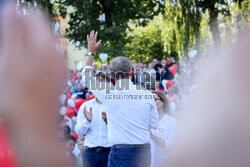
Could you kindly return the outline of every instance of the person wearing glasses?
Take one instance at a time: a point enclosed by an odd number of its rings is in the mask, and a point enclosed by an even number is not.
[[[153,93],[155,100],[159,117],[159,127],[155,130],[151,130],[151,139],[152,137],[151,146],[152,158],[151,163],[151,167],[160,167],[165,164],[169,151],[170,151],[174,141],[177,134],[177,128],[178,124],[176,119],[172,116],[171,111],[169,104],[169,102],[166,97],[166,96],[163,92],[159,91],[155,91],[151,92]]]

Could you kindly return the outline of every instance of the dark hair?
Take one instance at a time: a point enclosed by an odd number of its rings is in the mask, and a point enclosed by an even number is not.
[[[177,58],[178,57],[178,53],[177,52],[173,52],[170,54],[170,58],[171,57]]]
[[[70,127],[67,125],[65,126],[64,127],[64,135],[65,137],[70,135],[70,131],[71,131]]]
[[[165,94],[163,92],[154,90],[153,92],[152,90],[152,93],[158,95],[158,96],[163,103],[164,104],[163,109],[164,107],[164,112],[168,114],[168,115],[172,115],[171,111],[172,113],[169,100],[167,99]]]
[[[163,60],[159,57],[155,59],[159,60],[157,61],[159,61]]]
[[[65,137],[66,142],[67,141],[71,140],[75,142],[76,144],[76,140],[74,136],[70,135],[69,135]]]

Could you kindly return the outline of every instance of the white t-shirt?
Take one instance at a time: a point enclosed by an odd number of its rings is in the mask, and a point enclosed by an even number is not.
[[[85,79],[85,83],[88,83],[90,91],[103,103],[103,109],[106,111],[108,123],[108,139],[111,145],[122,144],[143,144],[150,143],[150,136],[149,129],[157,129],[159,121],[158,114],[153,94],[149,91],[144,89],[139,91],[140,88],[132,83],[129,79],[121,79],[116,82],[116,87],[112,86],[111,84],[102,90],[98,90],[94,88],[98,81],[94,78],[88,76],[93,72],[90,67],[85,67],[83,74]],[[123,85],[125,89],[120,89]]]
[[[153,135],[154,135],[157,137],[165,140],[165,148],[155,142],[156,141],[151,140],[151,167],[158,167],[163,165],[167,158],[167,154],[171,151],[171,147],[172,147],[175,140],[175,138],[177,134],[177,125],[178,127],[177,121],[174,117],[170,116],[167,114],[166,113],[162,119],[161,119],[159,123],[159,128],[158,126],[157,130],[152,130]]]

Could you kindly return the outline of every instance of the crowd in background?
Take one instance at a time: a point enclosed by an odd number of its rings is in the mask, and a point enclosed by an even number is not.
[[[212,166],[234,166],[240,162],[244,166],[249,166],[249,146],[249,136],[245,129],[249,123],[249,107],[248,103],[249,95],[248,73],[249,51],[248,42],[249,32],[244,33],[236,43],[213,66],[209,66],[210,73],[197,85],[197,74],[206,64],[204,59],[192,56],[176,61],[177,55],[171,54],[167,60],[155,59],[151,63],[139,62],[132,64],[128,58],[120,56],[113,59],[109,65],[102,64],[101,68],[93,67],[94,56],[102,41],[96,42],[98,32],[92,31],[87,35],[88,45],[87,68],[68,72],[68,77],[65,83],[65,89],[61,93],[65,65],[60,54],[54,45],[52,36],[48,33],[48,28],[42,18],[29,15],[22,17],[16,12],[15,7],[10,4],[3,13],[1,29],[4,34],[1,38],[1,77],[4,78],[1,83],[2,96],[1,101],[0,138],[1,157],[0,166],[73,166],[69,158],[78,166],[86,167],[84,157],[88,150],[97,153],[94,158],[89,153],[89,157],[94,163],[101,160],[95,157],[100,153],[106,152],[105,160],[112,167],[125,166],[152,167],[166,165],[164,160],[168,160],[168,155],[178,130],[179,119],[171,114],[187,112],[189,116],[185,121],[185,131],[178,142],[179,147],[174,147],[176,151],[171,166]],[[89,81],[109,82],[115,85],[129,81],[131,90],[114,90],[111,94],[117,95],[138,94],[155,98],[133,99],[106,99],[105,92],[98,89],[88,89],[83,81],[86,73],[94,73],[97,78],[85,79]],[[192,103],[192,92],[197,91],[197,87],[201,88],[193,105],[192,112],[186,111],[186,105]],[[112,75],[116,79],[110,78],[110,71],[127,73],[121,79]],[[61,107],[56,131],[55,113],[57,107]],[[152,92],[138,90],[134,84],[148,88]],[[232,75],[238,75],[239,79],[235,81],[230,80]],[[86,129],[84,134],[79,133],[79,127]],[[61,92],[60,106],[56,101]],[[98,145],[106,139],[107,145]],[[235,97],[242,97],[243,100],[235,101]],[[83,124],[87,127],[79,126],[79,122]],[[62,140],[58,143],[58,134]],[[96,141],[90,140],[91,136],[96,139]],[[234,61],[239,58],[244,61]],[[235,85],[241,89],[235,90]],[[232,120],[237,123],[232,125]],[[100,163],[103,167],[108,166]],[[89,107],[87,112],[85,106]],[[92,127],[92,134],[89,132]],[[12,46],[17,46],[14,50]],[[91,167],[96,165],[86,165]]]
[[[192,58],[186,57],[177,61],[177,54],[171,54],[168,60],[158,58],[154,58],[152,62],[137,62],[133,63],[130,78],[134,84],[138,84],[152,91],[159,91],[164,93],[172,112],[184,112],[190,100],[190,94],[194,91],[197,86],[195,83],[196,78],[195,73],[204,63],[203,58]],[[60,119],[59,124],[61,137],[66,137],[68,150],[67,155],[68,155],[77,162],[78,166],[82,166],[82,153],[84,150],[84,136],[79,136],[76,132],[75,127],[77,120],[77,115],[81,105],[86,102],[94,98],[94,96],[82,82],[82,69],[80,70],[69,70],[65,84],[65,89],[63,93],[60,97],[60,101],[62,105],[60,112]],[[94,65],[96,77],[99,77],[105,81],[111,81],[113,85],[115,82],[110,76],[111,69],[110,68],[110,64],[102,64],[99,69],[95,63]],[[171,70],[175,65],[177,68]]]

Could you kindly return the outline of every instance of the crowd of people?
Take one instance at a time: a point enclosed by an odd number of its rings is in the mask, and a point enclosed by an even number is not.
[[[216,57],[216,62],[209,64],[198,85],[196,71],[203,71],[204,59],[186,57],[177,61],[176,53],[171,54],[167,60],[153,59],[153,62],[144,63],[138,62],[133,64],[128,58],[120,56],[114,58],[109,65],[102,65],[99,70],[93,63],[101,41],[97,41],[97,33],[93,31],[87,36],[88,46],[88,53],[85,66],[82,70],[68,72],[68,77],[65,81],[66,65],[61,54],[57,49],[45,19],[36,14],[20,15],[13,4],[7,4],[0,12],[0,76],[1,80],[0,109],[0,166],[13,167],[19,166],[34,167],[54,166],[67,167],[71,166],[146,167],[152,166],[187,167],[219,167],[224,166],[233,167],[238,166],[249,167],[249,144],[250,136],[248,132],[249,120],[249,97],[250,93],[249,62],[249,28],[240,35],[238,40],[228,49],[224,56]],[[179,117],[185,113],[185,121]],[[65,80],[64,92],[62,92],[62,85]],[[232,80],[232,76],[237,76],[237,80]],[[191,104],[191,108],[186,106]],[[60,106],[58,101],[59,96]]]
[[[186,57],[177,61],[178,56],[175,52],[166,60],[158,58],[154,58],[152,62],[140,62],[132,63],[127,59],[123,57],[114,58],[119,63],[123,62],[123,64],[119,64],[121,66],[120,71],[124,70],[122,66],[128,64],[129,71],[128,75],[122,74],[118,80],[115,75],[112,75],[112,64],[102,64],[99,69],[95,63],[91,68],[96,81],[114,86],[126,78],[129,80],[130,84],[144,88],[154,95],[153,102],[157,111],[156,115],[150,115],[150,119],[154,119],[155,123],[159,118],[159,123],[155,124],[150,131],[150,138],[147,144],[151,144],[151,156],[150,161],[146,162],[147,166],[157,167],[162,165],[166,158],[167,152],[170,152],[176,136],[178,132],[178,120],[177,115],[185,111],[190,99],[190,94],[194,91],[197,86],[195,83],[195,71],[200,68],[202,59],[192,58]],[[110,133],[108,127],[111,118],[110,113],[106,114],[107,105],[114,107],[113,105],[108,103],[104,97],[99,95],[103,90],[91,90],[86,80],[86,67],[82,69],[69,70],[65,84],[65,88],[63,93],[60,97],[60,101],[62,105],[60,112],[60,137],[66,137],[68,149],[67,155],[76,162],[79,167],[104,166],[108,166],[109,160],[109,156],[112,146],[110,139]],[[123,101],[119,101],[115,110],[119,113],[123,105],[128,105]],[[115,135],[122,141],[122,136],[126,137],[119,132]],[[122,164],[118,164],[118,166],[131,166],[125,162]],[[125,124],[123,125],[121,120],[117,126],[128,126]],[[132,106],[131,111],[131,115],[136,106]],[[125,139],[123,144],[127,144],[127,139]],[[141,167],[144,161],[140,161]],[[130,91],[134,94],[137,91]],[[147,135],[141,137],[144,139]],[[117,64],[113,63],[113,67]],[[98,83],[94,82],[95,86]],[[142,109],[146,106],[142,106]],[[132,120],[126,120],[129,122]],[[136,93],[141,94],[141,92]]]

